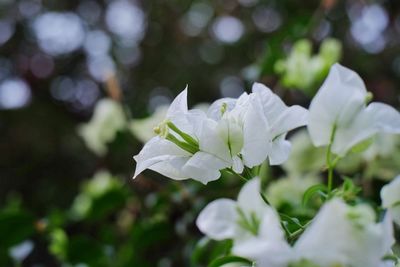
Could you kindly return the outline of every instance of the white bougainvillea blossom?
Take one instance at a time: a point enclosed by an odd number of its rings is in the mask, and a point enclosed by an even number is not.
[[[307,121],[307,110],[299,106],[287,107],[278,96],[274,95],[268,87],[255,83],[251,94],[242,94],[238,99],[226,98],[218,100],[212,104],[207,112],[197,109],[187,109],[187,90],[181,93],[172,103],[167,112],[165,121],[156,128],[159,134],[148,142],[138,155],[134,157],[137,163],[135,177],[145,169],[152,169],[170,178],[179,180],[191,178],[204,183],[218,179],[221,175],[220,170],[227,169],[237,173],[242,173],[246,165],[249,169],[260,164],[269,157],[270,164],[280,164],[288,158],[290,147],[290,143],[284,139],[287,131],[305,125]]]
[[[280,224],[280,219],[275,210],[266,204],[261,197],[260,192],[260,180],[254,177],[251,181],[247,182],[240,192],[237,201],[229,199],[217,199],[206,206],[202,211],[198,217],[196,223],[199,229],[210,238],[216,240],[233,239],[234,243],[232,250],[233,254],[254,259],[262,257],[268,260],[268,266],[273,267],[285,267],[291,259],[291,248],[285,240],[285,236]]]
[[[390,215],[386,215],[382,222],[376,224],[376,218],[375,213],[372,208],[367,205],[350,206],[338,199],[333,199],[325,204],[318,213],[309,227],[303,234],[294,246],[295,253],[298,260],[304,259],[312,262],[321,267],[342,266],[351,266],[376,267],[383,263],[383,257],[390,252],[391,247],[394,243],[393,232],[393,227]]]
[[[400,113],[390,106],[382,103],[373,102],[367,105],[370,100],[372,95],[367,91],[364,83],[358,74],[351,70],[338,64],[332,66],[328,76],[324,83],[310,104],[310,114],[308,128],[312,141],[315,146],[325,146],[331,144],[331,151],[339,155],[343,156],[354,146],[380,132],[400,134]]]

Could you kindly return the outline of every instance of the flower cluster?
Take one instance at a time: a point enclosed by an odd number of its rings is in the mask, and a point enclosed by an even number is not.
[[[279,97],[263,84],[255,83],[250,94],[243,93],[238,99],[226,98],[220,99],[211,104],[207,112],[199,109],[188,109],[187,102],[187,89],[177,96],[168,109],[165,120],[154,129],[159,135],[147,142],[140,153],[134,157],[137,162],[135,177],[146,169],[151,169],[173,179],[180,180],[192,178],[205,184],[219,178],[223,170],[240,174],[249,169],[261,165],[267,158],[271,165],[277,165],[282,163],[289,157],[290,144],[285,138],[288,131],[307,124],[308,116],[308,111],[300,106],[286,106]]]
[[[340,160],[349,154],[366,149],[373,142],[373,138],[391,134],[400,134],[400,113],[389,105],[371,102],[372,96],[366,89],[362,79],[353,71],[336,63],[330,70],[329,75],[312,101],[308,110],[299,106],[288,106],[266,86],[255,82],[250,94],[244,93],[238,99],[224,98],[213,102],[206,111],[199,109],[187,109],[187,89],[177,96],[166,112],[165,119],[153,130],[158,134],[148,141],[138,155],[133,158],[137,161],[135,178],[146,169],[150,169],[176,180],[193,179],[206,184],[219,178],[224,173],[235,175],[248,180],[241,190],[236,201],[225,198],[214,200],[203,209],[197,219],[196,223],[201,232],[211,239],[219,241],[232,239],[231,253],[235,255],[220,262],[225,263],[240,262],[242,266],[277,267],[394,267],[399,260],[391,251],[395,241],[392,221],[400,225],[400,176],[381,189],[382,207],[378,212],[356,195],[361,190],[348,177],[340,187],[333,186],[334,170]],[[303,153],[310,143],[317,147],[325,147],[322,157],[319,152],[311,158],[313,162],[288,160],[292,144],[286,138],[287,132],[306,125],[308,132],[302,132],[298,138],[301,146],[293,156],[298,157],[308,157]],[[262,166],[283,164],[291,176],[272,184],[267,191],[263,189],[260,175]],[[279,206],[290,203],[297,209],[312,198],[313,193],[318,193],[317,207],[308,220],[304,214],[302,220],[277,211]],[[321,166],[321,160],[326,159],[327,185],[319,184],[314,172],[308,177],[302,174]],[[368,155],[379,153],[380,148],[369,149]],[[299,169],[297,165],[307,165]],[[216,263],[211,266],[223,266]]]
[[[342,50],[341,44],[337,39],[329,38],[323,41],[319,49],[319,53],[314,55],[312,53],[312,43],[306,39],[299,40],[295,42],[287,58],[276,61],[274,68],[275,68],[275,72],[281,76],[281,83],[287,88],[292,88],[301,90],[305,93],[311,95],[315,93],[316,84],[322,81],[329,71],[330,67],[341,58]]]
[[[232,252],[236,255],[242,256],[257,262],[257,266],[265,267],[312,266],[328,267],[335,266],[376,267],[385,265],[383,257],[390,252],[390,248],[394,244],[393,231],[391,217],[388,213],[381,222],[377,223],[373,209],[366,205],[350,206],[340,199],[333,199],[325,203],[309,226],[292,247],[286,240],[283,229],[281,225],[279,216],[270,206],[265,203],[260,195],[260,182],[258,178],[254,178],[243,187],[236,202],[229,199],[219,199],[212,202],[201,212],[197,220],[197,225],[200,230],[212,239],[219,240],[229,238],[234,240]]]

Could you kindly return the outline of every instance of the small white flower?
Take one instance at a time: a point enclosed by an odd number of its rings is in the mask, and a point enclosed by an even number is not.
[[[214,127],[212,131],[219,137],[223,145],[217,154],[220,157],[225,159],[236,173],[243,173],[244,165],[240,154],[243,147],[243,133],[244,117],[248,108],[248,99],[249,97],[247,93],[243,93],[238,99],[228,98],[223,98],[212,103],[207,113],[209,118],[213,121]],[[210,138],[200,138],[200,144],[202,141],[206,141]]]
[[[188,110],[186,99],[186,90],[175,99],[167,111],[166,120],[157,127],[160,136],[151,139],[138,155],[134,157],[137,162],[135,177],[145,169],[152,169],[168,177],[178,180],[192,178],[205,183],[220,178],[220,170],[228,168],[237,173],[242,173],[245,166],[252,167],[259,165],[268,157],[271,164],[279,164],[286,160],[289,154],[290,144],[285,138],[286,132],[295,128],[306,124],[307,112],[304,108],[298,106],[288,107],[266,87],[256,83],[253,87],[253,93],[249,95],[245,93],[237,99],[226,98],[218,100],[211,105],[206,115],[202,110],[196,109]]]
[[[326,80],[312,101],[310,107],[310,115],[308,129],[312,140],[315,146],[324,146],[328,145],[332,142],[331,151],[339,155],[343,156],[355,145],[379,132],[392,133],[400,134],[400,113],[390,106],[382,103],[372,103],[367,106],[366,104],[370,99],[371,95],[367,92],[364,84],[360,77],[353,71],[338,64],[332,65],[332,67]]]
[[[281,227],[279,218],[276,212],[261,199],[260,192],[260,180],[254,177],[251,181],[247,182],[240,192],[237,201],[229,199],[218,199],[212,202],[205,207],[197,219],[196,223],[199,229],[210,238],[216,240],[233,239],[234,243],[232,251],[233,254],[249,258],[254,260],[263,257],[268,265],[261,265],[259,266],[280,267],[285,267],[290,259],[291,252],[290,247],[285,240],[284,233]]]
[[[296,106],[287,107],[281,99],[265,86],[259,83],[254,83],[249,99],[248,110],[244,118],[243,134],[244,138],[243,148],[241,152],[245,165],[251,167],[259,165],[268,157],[270,165],[278,165],[286,161],[289,155],[291,145],[289,141],[285,140],[287,132],[294,129],[307,124],[308,116],[308,111],[300,106]]]
[[[382,206],[388,209],[391,213],[395,222],[399,225],[400,225],[400,175],[398,175],[395,179],[388,184],[383,187],[381,191]]]
[[[383,263],[382,258],[390,251],[391,247],[394,243],[393,232],[393,227],[390,215],[386,215],[382,222],[375,224],[375,213],[368,205],[361,205],[354,207],[349,206],[339,199],[334,199],[324,205],[311,224],[296,243],[294,247],[298,260],[303,259],[311,261],[321,267],[344,266],[376,267]]]
[[[89,122],[78,127],[78,132],[85,142],[89,149],[98,155],[104,155],[107,151],[107,143],[111,142],[115,137],[118,131],[123,129],[126,125],[126,120],[122,106],[117,102],[113,100],[109,99],[101,99],[96,105],[94,111],[93,117]]]
[[[135,177],[146,169],[150,169],[160,173],[167,177],[177,180],[189,179],[190,178],[197,180],[205,184],[220,177],[220,170],[229,166],[229,162],[225,160],[229,157],[222,158],[217,155],[221,151],[227,151],[224,144],[214,131],[215,126],[215,122],[207,118],[204,112],[200,110],[188,110],[187,103],[187,88],[179,94],[171,104],[167,112],[165,121],[161,123],[157,130],[160,135],[152,138],[134,158],[137,164],[134,176]]]

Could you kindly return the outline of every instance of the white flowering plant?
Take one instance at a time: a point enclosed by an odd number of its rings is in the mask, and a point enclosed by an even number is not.
[[[309,109],[297,105],[288,106],[271,90],[262,84],[254,82],[251,93],[244,93],[238,98],[222,98],[211,104],[207,110],[187,108],[187,88],[179,94],[164,113],[165,117],[154,129],[156,135],[146,142],[138,155],[134,156],[136,167],[134,178],[138,178],[144,170],[149,169],[175,180],[195,179],[205,185],[222,177],[244,180],[244,184],[236,200],[229,198],[216,199],[205,206],[196,219],[196,226],[208,239],[223,242],[229,241],[226,249],[210,262],[208,266],[309,267],[368,267],[399,266],[399,259],[396,253],[395,224],[400,225],[400,180],[399,176],[381,190],[382,205],[375,203],[360,193],[367,190],[368,181],[363,181],[363,173],[348,177],[341,174],[340,164],[353,154],[365,154],[367,158],[380,152],[378,145],[371,151],[375,138],[384,135],[397,136],[400,132],[400,114],[394,107],[381,103],[371,102],[372,94],[367,91],[363,81],[357,73],[338,64],[333,64],[327,78],[311,102]],[[282,165],[287,172],[287,177],[270,183],[271,172],[267,171],[274,165]],[[291,138],[287,138],[289,133],[301,127],[306,127],[294,148],[295,153],[291,155]],[[301,157],[301,165],[309,164],[303,159],[309,157],[317,150],[308,166],[296,167]],[[311,146],[315,150],[304,149]]]

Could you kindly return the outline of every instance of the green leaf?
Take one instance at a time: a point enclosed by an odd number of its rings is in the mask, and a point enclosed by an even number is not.
[[[323,184],[317,184],[310,187],[304,192],[302,200],[302,205],[305,206],[314,195],[318,193],[319,194],[325,194],[328,190],[327,191],[327,186]]]
[[[292,217],[289,216],[285,214],[281,213],[279,214],[282,219],[283,220],[284,220],[301,228],[303,228],[303,226],[299,220],[299,219]]]
[[[11,212],[0,212],[0,236],[1,238],[0,247],[7,248],[17,244],[25,240],[30,238],[35,232],[34,223],[34,218],[28,213],[21,211],[15,211]]]
[[[360,142],[351,148],[351,152],[354,153],[359,153],[363,152],[368,149],[371,144],[373,144],[375,138],[373,137],[372,137]]]
[[[252,261],[248,260],[248,259],[237,256],[234,256],[230,255],[232,256],[227,256],[215,259],[215,260],[208,265],[208,267],[217,267],[222,266],[229,263],[237,263],[248,264],[248,266],[253,266],[253,265]]]
[[[394,203],[390,206],[395,207],[400,206],[400,201],[398,201]]]

